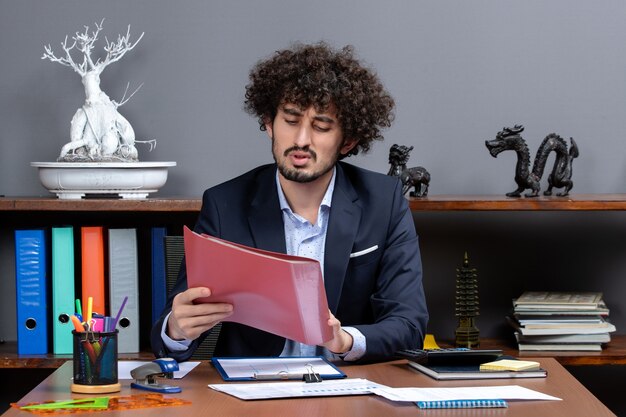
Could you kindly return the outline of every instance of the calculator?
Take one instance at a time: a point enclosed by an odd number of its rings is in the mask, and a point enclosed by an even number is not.
[[[396,357],[405,359],[422,364],[435,365],[476,365],[496,360],[502,355],[502,350],[496,349],[480,349],[458,348],[441,348],[439,349],[431,349],[427,350],[421,349],[405,349],[396,352]]]

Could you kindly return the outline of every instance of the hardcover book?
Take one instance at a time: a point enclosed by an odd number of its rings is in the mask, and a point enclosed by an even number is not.
[[[544,343],[528,343],[518,342],[518,349],[520,352],[525,351],[593,351],[597,352],[602,351],[602,346],[598,342],[597,344],[591,343],[556,343],[552,344]]]
[[[610,342],[611,338],[609,333],[591,334],[577,334],[555,335],[531,336],[525,336],[515,331],[515,337],[517,341],[522,343],[543,344],[565,344],[569,343],[592,344],[601,344]]]
[[[577,326],[573,325],[574,324],[563,326],[554,326],[532,327],[523,326],[512,317],[506,317],[507,320],[512,327],[519,333],[525,336],[544,335],[580,334],[598,334],[614,332],[616,329],[614,325],[606,321],[591,325],[592,324],[585,324]]]
[[[572,309],[583,309],[596,308],[602,300],[602,293],[596,292],[536,292],[530,291],[524,293],[514,301],[514,307],[523,306],[529,308],[540,308],[549,309],[566,307]]]

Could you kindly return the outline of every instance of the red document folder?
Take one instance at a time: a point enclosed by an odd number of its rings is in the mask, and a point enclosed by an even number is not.
[[[201,302],[224,302],[233,304],[234,309],[233,314],[226,320],[243,324],[303,343],[311,345],[318,345],[332,338],[332,330],[328,325],[329,311],[319,262],[312,259],[267,251],[249,247],[206,235],[200,235],[184,227],[184,237],[188,287],[208,287],[212,293],[210,297],[197,300]]]

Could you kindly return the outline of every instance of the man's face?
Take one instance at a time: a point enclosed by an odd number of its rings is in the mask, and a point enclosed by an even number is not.
[[[292,181],[303,183],[312,182],[329,174],[337,161],[339,156],[348,152],[356,145],[356,141],[352,140],[345,141],[335,111],[331,108],[325,112],[318,113],[313,106],[303,110],[296,105],[287,103],[280,106],[274,120],[266,125],[268,134],[272,140],[272,152],[280,173],[285,178]]]

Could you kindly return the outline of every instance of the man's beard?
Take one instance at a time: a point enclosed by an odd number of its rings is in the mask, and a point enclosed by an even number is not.
[[[279,160],[276,155],[275,144],[274,140],[272,138],[272,152],[274,159],[277,164],[279,172],[285,179],[300,183],[307,183],[312,182],[321,177],[333,169],[339,157],[339,153],[337,152],[334,157],[326,164],[320,167],[317,171],[311,172],[306,172],[302,169],[288,167],[286,163],[286,159]],[[317,154],[307,146],[307,147],[292,146],[283,152],[283,157],[287,158],[290,153],[296,151],[307,152],[313,161],[317,162]]]

